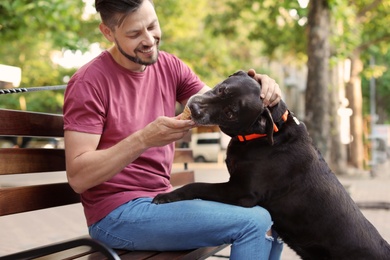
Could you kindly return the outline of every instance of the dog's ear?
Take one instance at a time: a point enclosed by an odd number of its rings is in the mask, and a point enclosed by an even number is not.
[[[254,125],[252,130],[256,133],[262,134],[266,134],[269,144],[272,145],[274,144],[273,136],[274,130],[274,123],[271,112],[268,108],[264,108],[263,111],[258,119],[257,123]]]
[[[268,108],[268,107],[264,108],[264,110],[260,118],[261,122],[262,119],[263,123],[260,122],[260,127],[261,127],[262,131],[267,134],[268,141],[272,146],[274,142],[273,140],[274,128],[274,120],[276,121],[280,120],[287,109],[287,106],[283,100],[281,100],[278,104],[273,107]]]
[[[229,77],[236,76],[240,76],[238,75],[244,76],[242,75],[247,75],[247,73],[243,72],[245,71],[240,70],[238,71],[233,74],[229,75]]]
[[[272,145],[274,144],[273,138],[274,128],[274,122],[270,110],[266,107],[263,112],[261,117],[262,118],[260,119],[265,121],[265,130],[269,144]]]

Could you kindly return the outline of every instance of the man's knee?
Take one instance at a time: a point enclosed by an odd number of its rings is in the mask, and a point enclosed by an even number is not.
[[[253,217],[254,217],[261,220],[265,222],[272,222],[271,216],[269,212],[266,209],[259,206],[257,206],[253,208],[254,210],[253,214],[252,212]]]
[[[257,229],[258,231],[266,233],[268,235],[272,236],[272,233],[271,228],[273,223],[270,215],[268,211],[262,207],[256,206],[256,207],[250,209],[250,214],[246,215],[248,216],[248,220],[251,224],[252,222],[253,227]]]

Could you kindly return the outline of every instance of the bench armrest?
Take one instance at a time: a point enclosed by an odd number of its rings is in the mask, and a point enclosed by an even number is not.
[[[9,255],[0,258],[3,260],[29,259],[34,259],[63,251],[83,246],[88,246],[93,250],[101,253],[110,260],[120,260],[120,258],[114,250],[110,248],[96,240],[86,237],[83,237],[76,239],[44,246],[27,250]]]

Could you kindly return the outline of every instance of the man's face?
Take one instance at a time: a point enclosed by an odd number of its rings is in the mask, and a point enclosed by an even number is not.
[[[112,41],[114,41],[118,50],[123,56],[119,57],[121,65],[127,68],[132,68],[137,71],[137,67],[143,67],[143,65],[150,65],[156,62],[158,57],[158,48],[161,36],[161,31],[156,13],[152,4],[147,0],[145,0],[139,9],[135,12],[128,15],[120,26],[115,27],[115,31],[112,34]]]

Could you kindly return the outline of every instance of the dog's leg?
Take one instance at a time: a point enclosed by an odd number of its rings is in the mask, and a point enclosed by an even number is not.
[[[183,200],[199,199],[215,201],[223,203],[231,204],[246,207],[254,207],[257,203],[257,199],[254,195],[249,193],[245,190],[233,185],[229,182],[224,183],[215,183],[211,184],[207,183],[194,183],[186,185],[169,193],[161,194],[157,195],[153,200],[153,203],[160,204]]]

